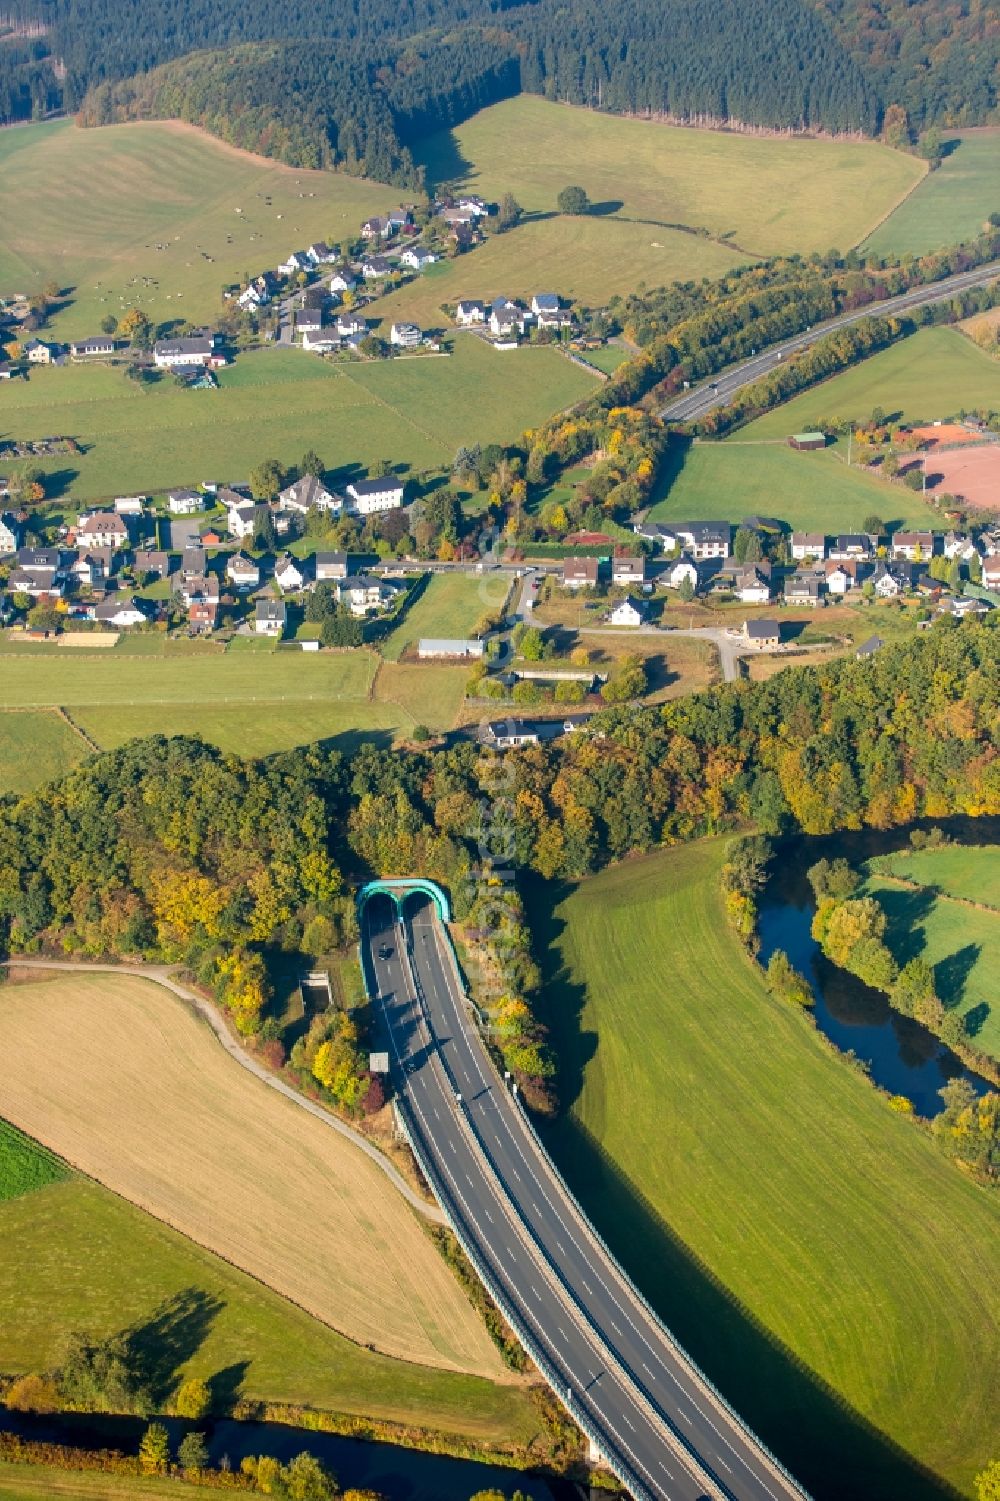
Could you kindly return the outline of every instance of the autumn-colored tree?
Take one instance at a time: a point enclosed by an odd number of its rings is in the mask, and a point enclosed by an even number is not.
[[[170,1458],[169,1439],[166,1428],[161,1423],[153,1422],[148,1425],[140,1441],[139,1452],[139,1463],[144,1474],[165,1474],[168,1468]]]
[[[210,1388],[204,1380],[197,1378],[190,1378],[179,1387],[174,1400],[174,1410],[179,1417],[194,1421],[198,1421],[210,1412],[212,1401]]]
[[[208,1466],[209,1453],[204,1435],[199,1432],[188,1432],[181,1441],[177,1453],[178,1462],[185,1473],[197,1475]]]

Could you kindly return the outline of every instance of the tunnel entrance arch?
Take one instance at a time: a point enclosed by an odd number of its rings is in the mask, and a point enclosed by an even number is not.
[[[417,892],[423,893],[433,900],[439,918],[446,924],[451,921],[451,911],[448,897],[444,890],[435,882],[421,878],[380,878],[364,884],[358,894],[357,901],[359,916],[371,897],[378,895],[388,895],[401,916],[407,897]]]

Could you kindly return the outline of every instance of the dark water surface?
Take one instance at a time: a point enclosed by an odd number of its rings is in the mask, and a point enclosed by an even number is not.
[[[874,856],[909,848],[909,829],[873,830],[839,834],[821,839],[800,838],[783,843],[778,850],[759,910],[760,960],[765,966],[774,950],[783,948],[794,966],[811,981],[816,998],[814,1013],[817,1026],[843,1052],[852,1052],[867,1064],[874,1084],[910,1099],[917,1114],[930,1118],[943,1107],[938,1091],[951,1079],[964,1076],[980,1094],[994,1086],[969,1070],[935,1035],[919,1023],[892,1010],[884,993],[869,987],[852,974],[837,967],[825,957],[809,931],[816,906],[806,872],[818,859],[844,857],[853,865]],[[1000,818],[945,820],[939,825],[958,843],[1000,843]]]

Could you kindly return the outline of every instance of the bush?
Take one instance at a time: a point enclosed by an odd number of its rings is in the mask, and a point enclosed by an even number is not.
[[[206,1416],[211,1409],[211,1392],[206,1382],[197,1378],[192,1378],[182,1384],[175,1397],[174,1409],[178,1417],[196,1421]]]
[[[590,211],[590,202],[587,194],[583,188],[578,186],[567,186],[559,192],[557,199],[557,206],[560,212],[569,215],[583,215]]]

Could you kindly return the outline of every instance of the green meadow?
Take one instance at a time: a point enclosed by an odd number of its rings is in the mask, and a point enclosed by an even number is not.
[[[101,319],[140,305],[153,322],[211,320],[221,305],[221,289],[244,276],[277,266],[290,252],[322,238],[334,244],[355,239],[363,219],[398,202],[400,190],[345,175],[290,168],[230,147],[208,134],[176,122],[142,123],[83,130],[66,120],[4,131],[0,137],[0,196],[8,206],[0,243],[0,294],[36,292],[51,280],[67,293],[66,305],[50,325],[57,339],[97,334]]]
[[[886,256],[921,255],[976,237],[984,228],[990,214],[1000,210],[1000,129],[988,127],[961,131],[942,131],[947,150],[939,168],[920,181],[914,190],[863,243],[862,249]]]
[[[946,1007],[964,1015],[974,1045],[1000,1059],[1000,969],[995,960],[1000,939],[1000,847],[953,846],[889,856],[889,867],[898,880],[871,868],[864,889],[878,898],[888,916],[886,942],[900,965],[918,954],[934,967],[937,992]]]
[[[0,437],[34,439],[54,435],[73,437],[83,452],[40,460],[38,466],[53,474],[52,490],[83,501],[162,490],[215,478],[225,481],[243,480],[254,463],[271,456],[292,465],[309,447],[320,452],[328,469],[350,477],[385,457],[404,474],[449,466],[458,445],[509,440],[592,392],[598,380],[551,348],[527,348],[501,355],[477,339],[461,338],[452,356],[334,366],[302,351],[273,348],[240,357],[231,370],[222,371],[218,391],[179,389],[168,376],[140,389],[118,368],[103,365],[44,368],[5,389]]]
[[[885,518],[914,526],[928,524],[930,513],[920,498],[901,485],[891,485],[846,464],[836,451],[799,453],[778,442],[698,442],[669,453],[657,485],[658,498],[650,511],[651,520],[720,519],[735,522],[753,514],[777,517],[796,529],[830,532],[858,530],[864,518],[874,512]]]
[[[742,428],[734,441],[778,440],[826,422],[867,420],[876,406],[898,420],[921,422],[952,417],[962,409],[1000,409],[1000,364],[955,328],[926,328],[854,367],[810,389]]]
[[[62,775],[89,751],[86,741],[64,718],[51,708],[19,712],[0,712],[0,790],[21,793]]]
[[[965,1179],[914,1121],[895,1115],[867,1081],[835,1056],[804,1016],[772,999],[726,922],[719,880],[726,844],[707,841],[627,861],[561,893],[533,888],[531,907],[538,951],[546,955],[543,993],[558,1058],[564,1115],[548,1137],[557,1161],[600,1229],[671,1328],[746,1419],[820,1501],[863,1495],[867,1501],[939,1501],[972,1491],[972,1477],[995,1454],[1000,1216],[995,1199]]]
[[[504,602],[511,586],[510,576],[505,573],[476,575],[455,572],[433,574],[419,597],[407,611],[399,626],[387,637],[381,649],[387,661],[396,662],[407,647],[415,644],[422,637],[464,639],[470,636],[483,616],[496,613]]]

